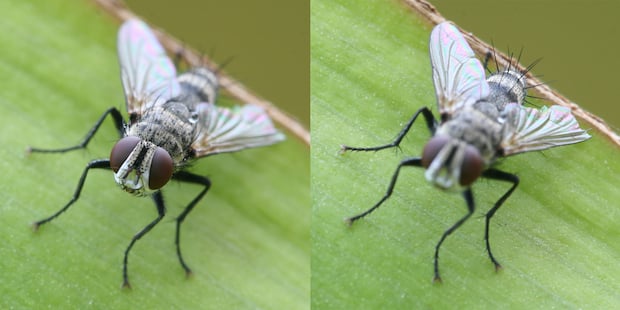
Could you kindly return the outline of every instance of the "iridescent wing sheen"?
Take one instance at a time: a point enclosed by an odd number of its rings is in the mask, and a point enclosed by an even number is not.
[[[119,30],[117,47],[121,72],[121,78],[126,100],[127,110],[130,115],[140,115],[145,110],[162,103],[180,93],[180,87],[176,77],[176,68],[165,52],[163,48],[147,25],[142,21],[133,19],[125,22]]]
[[[448,22],[443,22],[435,27],[432,31],[429,44],[433,78],[439,111],[443,119],[449,118],[454,112],[479,100],[488,96],[489,92],[489,87],[486,80],[484,68],[462,35],[456,27]]]
[[[243,149],[269,145],[285,140],[285,136],[276,129],[265,111],[261,108],[257,106],[249,104],[239,107],[238,106],[231,109],[219,107],[209,103],[201,103],[198,107],[203,127],[195,141],[192,145],[197,157],[201,157],[221,153],[238,151]]]
[[[591,136],[584,130],[580,128],[575,118],[572,114],[570,108],[562,106],[556,105],[539,109],[524,107],[515,103],[511,103],[505,108],[506,122],[501,147],[505,156],[531,151],[542,150],[553,147],[577,143],[589,139]]]

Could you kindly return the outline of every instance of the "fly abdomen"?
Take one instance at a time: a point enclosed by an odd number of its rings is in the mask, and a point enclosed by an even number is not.
[[[526,87],[526,80],[525,75],[520,72],[509,69],[500,71],[489,76],[486,81],[488,82],[490,91],[488,96],[485,100],[495,103],[499,111],[502,111],[507,103],[515,103],[522,104],[527,94]]]
[[[182,101],[190,103],[196,103],[200,102],[215,103],[217,91],[219,86],[216,75],[206,67],[195,67],[177,76],[177,79],[181,87],[182,93],[181,95]]]

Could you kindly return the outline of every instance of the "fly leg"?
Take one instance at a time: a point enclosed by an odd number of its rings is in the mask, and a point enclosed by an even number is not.
[[[82,142],[74,146],[64,148],[54,149],[44,149],[28,147],[27,152],[29,153],[33,152],[42,153],[62,153],[74,150],[85,148],[97,131],[107,116],[111,115],[114,121],[115,125],[120,137],[122,137],[124,133],[124,122],[121,113],[115,108],[111,108],[106,111],[103,114],[97,121],[93,127],[89,131],[85,137]]]
[[[54,219],[64,212],[77,201],[80,195],[88,173],[89,169],[110,169],[110,165],[109,160],[105,159],[101,159],[97,160],[94,160],[88,163],[81,176],[76,189],[72,198],[65,206],[51,216],[36,222],[33,225],[35,232],[42,225]]]
[[[496,65],[497,67],[497,61],[495,53],[495,52],[494,48],[491,52],[491,50],[486,52],[485,57],[483,62],[483,66],[488,73],[491,74],[496,73],[492,71],[491,71],[488,65],[491,58],[493,58]]]
[[[174,55],[173,62],[176,69],[180,71],[180,67],[181,63],[184,59],[185,50],[184,47],[180,47],[175,50]]]
[[[124,253],[123,266],[123,281],[122,288],[131,288],[128,278],[128,256],[130,251],[136,242],[149,232],[151,231],[153,227],[157,225],[165,215],[166,211],[161,191],[156,191],[152,196],[156,206],[158,214],[157,218],[152,221],[141,230],[133,236],[129,244]]]
[[[180,246],[180,229],[181,225],[186,217],[194,207],[203,197],[207,192],[211,186],[211,182],[208,178],[201,176],[185,171],[180,171],[173,175],[173,179],[184,182],[192,183],[204,186],[201,192],[188,204],[180,215],[176,219],[177,224],[176,227],[176,233],[175,242],[177,254],[181,265],[185,271],[187,276],[191,275],[191,270],[185,262],[183,258]]]
[[[383,145],[375,147],[352,147],[344,145],[341,146],[341,152],[352,151],[378,151],[384,149],[395,147],[398,147],[404,137],[408,132],[420,113],[424,116],[426,123],[427,127],[432,134],[434,134],[437,124],[432,113],[429,108],[423,107],[416,112],[401,131],[393,142]]]
[[[499,170],[493,169],[489,169],[483,172],[482,176],[487,178],[502,181],[510,182],[514,185],[503,195],[485,215],[486,219],[485,228],[485,236],[486,248],[488,252],[489,257],[495,266],[496,271],[501,269],[501,264],[497,261],[492,253],[489,240],[489,227],[491,219],[495,213],[502,205],[505,201],[512,193],[515,190],[519,183],[519,179],[516,175],[504,172]]]
[[[458,228],[474,213],[475,207],[473,196],[471,189],[466,189],[463,193],[464,198],[466,202],[468,210],[468,213],[460,219],[447,230],[443,234],[440,240],[436,246],[434,258],[434,282],[440,282],[442,281],[440,276],[438,260],[439,260],[439,250],[442,244],[447,237]]]
[[[449,235],[458,228],[474,213],[475,208],[472,191],[469,189],[463,193],[468,209],[468,213],[447,230],[444,233],[436,246],[434,258],[434,282],[441,282],[438,263],[439,257],[439,250],[442,244],[447,237]],[[404,160],[400,163],[392,177],[391,181],[385,194],[374,206],[362,213],[346,219],[345,221],[350,225],[354,222],[366,216],[374,211],[392,195],[400,170],[404,166],[409,166],[422,167],[421,158],[409,158]]]
[[[391,196],[392,193],[401,168],[404,166],[411,166],[420,167],[422,166],[421,162],[421,158],[409,158],[401,161],[392,177],[391,181],[385,194],[380,201],[376,203],[373,207],[357,215],[346,219],[345,221],[350,225],[357,220],[364,217],[372,212],[376,209]]]

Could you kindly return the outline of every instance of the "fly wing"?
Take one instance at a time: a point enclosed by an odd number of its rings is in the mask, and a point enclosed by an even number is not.
[[[489,87],[486,81],[484,68],[462,35],[456,27],[448,22],[443,22],[435,27],[432,31],[429,44],[433,78],[439,111],[443,119],[450,116],[456,111],[477,101],[488,96],[489,92]]]
[[[202,119],[203,127],[192,147],[196,153],[196,157],[201,157],[221,153],[238,151],[243,149],[270,145],[284,140],[285,136],[277,130],[264,110],[257,106],[249,104],[239,107],[238,106],[231,109],[219,107],[209,103],[202,103],[198,106]]]
[[[176,77],[176,68],[152,32],[145,23],[139,20],[133,19],[125,22],[119,30],[117,46],[121,72],[121,78],[126,100],[127,110],[130,115],[139,115],[145,110],[162,103],[180,93],[180,87]]]
[[[540,109],[525,107],[511,102],[506,108],[506,124],[501,145],[503,152],[506,156],[530,151],[543,150],[548,148],[576,143],[589,139],[591,136],[584,130],[580,128],[575,118],[572,114],[570,108],[557,105],[554,105],[549,108],[545,106]]]

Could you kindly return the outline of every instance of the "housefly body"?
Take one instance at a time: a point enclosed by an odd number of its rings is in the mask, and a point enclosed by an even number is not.
[[[77,201],[89,170],[94,169],[113,169],[115,182],[125,191],[138,196],[151,196],[157,208],[158,216],[134,236],[125,251],[123,263],[123,287],[129,287],[128,272],[128,256],[135,242],[145,235],[164,217],[166,209],[160,189],[171,179],[203,186],[201,192],[190,202],[176,219],[176,252],[181,265],[188,275],[192,272],[183,258],[180,246],[180,227],[187,215],[209,190],[211,183],[208,178],[183,170],[191,160],[211,155],[273,144],[284,140],[284,135],[276,130],[265,111],[258,107],[250,104],[230,109],[214,105],[218,86],[216,74],[204,67],[197,67],[177,76],[175,67],[154,35],[144,22],[137,20],[128,20],[121,27],[118,34],[118,52],[122,82],[130,122],[126,123],[118,109],[110,108],[99,119],[81,143],[75,146],[61,149],[43,149],[31,148],[30,152],[49,153],[60,153],[85,148],[107,116],[111,116],[121,137],[112,149],[109,159],[99,159],[89,162],[83,172],[72,199],[62,208],[51,216],[35,223],[36,228],[56,218]]]
[[[407,166],[426,168],[425,176],[428,181],[440,189],[458,191],[464,196],[468,213],[445,231],[436,245],[434,256],[434,281],[441,281],[438,262],[440,248],[446,237],[458,228],[473,214],[475,207],[471,185],[480,177],[511,183],[510,187],[485,215],[485,241],[488,254],[497,271],[501,266],[492,253],[489,238],[489,225],[492,217],[519,184],[519,179],[516,175],[494,168],[493,164],[499,158],[521,153],[581,142],[590,138],[587,132],[581,129],[569,108],[557,105],[538,109],[523,106],[527,90],[525,75],[514,68],[505,68],[492,74],[487,79],[483,66],[456,27],[446,21],[434,27],[430,39],[430,54],[433,79],[440,118],[438,123],[428,107],[419,108],[392,143],[375,147],[358,147],[342,146],[342,151],[376,151],[398,146],[419,115],[423,116],[432,137],[425,146],[421,157],[408,157],[400,162],[383,197],[373,206],[364,212],[347,219],[349,225],[371,213],[386,201],[391,195],[401,168]]]

